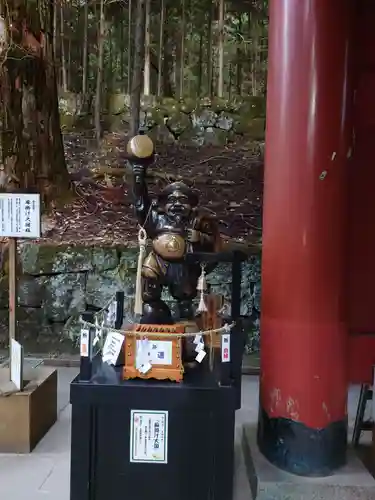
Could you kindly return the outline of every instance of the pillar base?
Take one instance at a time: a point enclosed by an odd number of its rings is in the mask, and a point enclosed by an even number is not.
[[[323,498],[327,500],[371,500],[375,498],[375,480],[357,457],[353,451],[349,449],[347,456],[347,464],[331,476],[322,478],[308,478],[290,474],[275,467],[263,456],[257,445],[257,430],[255,425],[248,424],[243,427],[242,443],[247,473],[253,500],[284,500],[288,498],[295,500],[314,500]]]
[[[302,476],[317,477],[323,477],[331,475],[335,470],[345,465],[346,461],[347,439],[347,420],[332,423],[324,429],[316,429],[310,428],[301,423],[284,418],[270,418],[264,410],[260,409],[258,429],[258,445],[260,450],[269,461],[277,467],[290,473]]]

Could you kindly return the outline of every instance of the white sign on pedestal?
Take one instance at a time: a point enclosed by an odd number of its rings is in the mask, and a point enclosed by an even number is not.
[[[130,435],[130,462],[135,463],[151,463],[168,464],[168,411],[159,411],[131,410]]]
[[[149,362],[153,365],[171,365],[173,361],[172,356],[172,341],[159,341],[148,339],[147,346],[148,353],[148,358]],[[140,342],[142,341],[137,340],[137,353],[140,348]]]
[[[20,343],[13,339],[11,339],[10,350],[11,348],[10,357],[10,378],[20,392],[23,388],[23,348]]]
[[[0,237],[21,238],[40,238],[41,223],[40,194],[5,193],[0,193]]]

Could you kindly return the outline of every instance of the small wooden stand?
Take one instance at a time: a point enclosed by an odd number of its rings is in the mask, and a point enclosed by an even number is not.
[[[0,208],[2,219],[0,235],[9,239],[9,345],[10,357],[9,368],[0,368],[0,453],[29,453],[57,420],[57,370],[41,367],[33,369],[32,379],[25,383],[23,379],[23,351],[22,346],[17,340],[17,238],[40,238],[40,194],[0,193]]]
[[[159,325],[135,324],[133,329],[138,334],[126,337],[124,350],[125,356],[123,375],[124,380],[137,378],[146,379],[170,380],[178,382],[182,381],[184,371],[182,361],[182,338],[174,336],[169,339],[163,335],[169,333],[176,334],[185,332],[184,325],[179,324],[171,325]],[[171,353],[170,363],[164,364],[158,360],[157,364],[152,364],[152,368],[146,373],[142,374],[136,367],[137,341],[141,340],[146,338],[149,340],[152,350],[153,342],[158,343],[163,342],[168,343],[168,349]],[[156,333],[163,333],[162,337],[157,336]],[[148,337],[147,333],[152,333],[153,335]]]
[[[57,370],[42,366],[32,369],[35,378],[26,384],[23,391],[15,392],[0,397],[0,453],[30,453],[38,443],[55,423],[57,418]],[[9,384],[9,368],[0,368],[0,386],[5,387]]]

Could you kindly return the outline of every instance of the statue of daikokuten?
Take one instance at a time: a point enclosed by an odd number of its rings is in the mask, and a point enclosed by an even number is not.
[[[200,312],[205,310],[204,300],[205,274],[213,270],[216,265],[202,266],[198,263],[188,263],[185,258],[187,252],[215,252],[220,249],[221,243],[218,225],[215,219],[209,215],[200,213],[198,193],[183,182],[173,182],[163,189],[155,199],[151,199],[147,185],[147,168],[154,162],[154,144],[147,135],[140,134],[130,139],[127,148],[133,176],[133,196],[135,211],[140,226],[139,241],[141,248],[137,284],[136,313],[142,314],[142,323],[172,323],[172,316],[169,308],[162,298],[163,287],[168,287],[170,294],[178,302],[179,320],[191,320],[194,316],[192,301],[201,291]],[[146,248],[147,240],[151,242],[150,249]]]

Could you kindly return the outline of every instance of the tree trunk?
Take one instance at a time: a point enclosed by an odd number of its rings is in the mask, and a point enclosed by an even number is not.
[[[71,41],[71,37],[69,37],[68,44],[67,64],[66,68],[67,80],[67,88],[70,89],[72,88],[72,74],[71,55],[71,45],[72,45]]]
[[[137,0],[137,4],[135,28],[134,60],[132,80],[132,86],[130,98],[130,106],[131,122],[130,127],[131,135],[136,135],[139,129],[140,115],[141,90],[142,86],[144,51],[145,49],[144,43],[145,37],[145,0]]]
[[[174,85],[172,82],[174,64],[173,57],[173,38],[169,32],[169,27],[167,23],[165,23],[164,40],[164,54],[162,71],[163,85],[164,97],[175,97]],[[165,18],[168,18],[167,14]]]
[[[255,65],[254,60],[255,62],[255,39],[252,28],[253,21],[252,17],[253,17],[251,12],[249,12],[248,17],[248,37],[250,41],[251,39],[251,44],[247,44],[249,45],[247,57],[249,62],[249,70],[251,81],[251,95],[256,95],[256,82]]]
[[[241,45],[243,41],[241,37],[238,37],[236,52],[236,85],[238,97],[242,95],[242,50]],[[238,24],[239,32],[242,33],[242,18],[240,14],[238,21]]]
[[[164,48],[164,33],[165,11],[165,1],[161,0],[160,13],[160,19],[159,42],[158,65],[158,75],[157,90],[157,94],[159,97],[162,96],[163,90],[162,83],[163,85],[163,70]]]
[[[207,52],[207,95],[212,98],[213,90],[213,71],[212,48],[212,22],[214,5],[211,0],[208,13],[207,34],[208,43]]]
[[[95,107],[94,113],[95,127],[97,144],[99,147],[102,134],[101,125],[101,103],[102,91],[103,75],[104,53],[105,28],[104,5],[104,0],[101,0],[100,5],[100,14],[98,40],[98,63],[96,84]]]
[[[113,61],[114,54],[113,47],[113,28],[114,24],[112,19],[108,26],[107,30],[108,38],[108,64],[107,62],[108,72],[107,76],[105,79],[105,87],[107,92],[112,93],[114,86],[114,75],[113,70],[114,66]]]
[[[232,63],[229,63],[229,69],[228,74],[229,72],[228,90],[228,96],[229,102],[232,98],[232,90],[233,72],[233,68]]]
[[[201,30],[199,38],[199,46],[198,65],[198,69],[197,90],[197,96],[200,97],[201,95],[202,90],[203,70],[203,34]]]
[[[150,57],[151,34],[150,27],[150,18],[151,0],[145,0],[145,40],[144,42],[145,46],[144,69],[144,95],[150,95],[151,70]]]
[[[1,190],[13,192],[22,191],[41,193],[44,206],[49,207],[69,186],[69,177],[65,163],[63,143],[60,128],[55,67],[53,53],[53,3],[49,0],[40,0],[38,12],[35,12],[35,2],[14,2],[1,0],[0,5],[1,13],[11,27],[9,34],[8,49],[1,53],[0,76],[0,107],[3,125],[1,134],[2,162],[0,168]]]
[[[183,100],[184,92],[184,85],[185,63],[185,43],[186,21],[186,17],[185,0],[182,0],[182,4],[181,9],[182,7],[181,26],[181,36],[180,59],[180,70],[179,93],[179,98]]]
[[[129,0],[128,9],[128,57],[127,61],[128,69],[127,92],[129,96],[131,93],[132,71],[132,0]]]
[[[86,0],[84,6],[84,30],[83,39],[82,74],[82,100],[85,104],[87,102],[87,98],[88,68],[88,13],[89,15],[88,8],[88,0]]]
[[[121,19],[120,30],[120,45],[121,49],[120,54],[120,62],[119,60],[120,71],[121,91],[123,92],[127,91],[125,89],[125,53],[124,49],[125,45],[125,26],[124,19]]]
[[[61,58],[61,67],[62,85],[63,91],[66,92],[68,91],[67,76],[66,62],[65,53],[65,43],[64,20],[64,15],[63,0],[60,0],[60,36]]]
[[[57,34],[58,24],[56,2],[56,0],[54,1],[53,18],[53,41],[54,59],[56,63],[57,53]]]
[[[218,97],[223,99],[224,91],[224,6],[224,0],[219,0],[219,47],[218,82]]]

